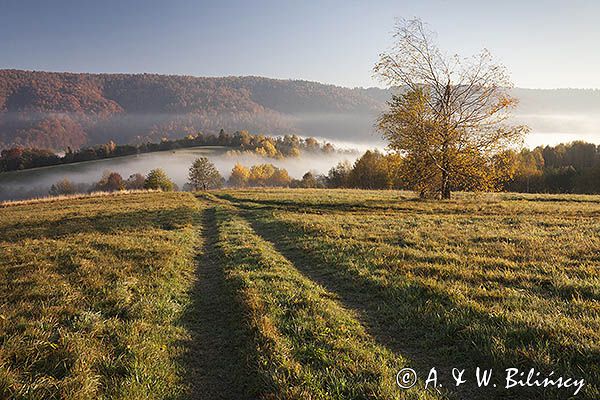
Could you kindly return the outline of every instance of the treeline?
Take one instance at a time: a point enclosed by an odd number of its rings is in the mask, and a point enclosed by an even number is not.
[[[526,149],[510,154],[513,167],[513,179],[504,186],[506,191],[541,193],[563,193],[596,194],[600,193],[600,146],[580,141],[553,146],[537,147],[532,150]]]
[[[111,141],[107,144],[84,148],[75,151],[70,148],[61,156],[49,150],[43,149],[17,147],[0,151],[0,172],[4,172],[56,165],[67,164],[153,152],[200,146],[225,146],[241,152],[251,152],[266,157],[275,158],[296,157],[302,152],[321,152],[330,153],[336,151],[330,143],[321,143],[313,138],[302,138],[295,135],[288,135],[281,137],[270,137],[260,134],[251,134],[247,131],[239,131],[232,134],[222,131],[217,135],[189,135],[183,139],[173,140],[164,140],[159,143],[147,143],[140,145],[118,145]]]
[[[499,189],[514,192],[600,194],[600,146],[580,141],[517,151],[511,150],[501,156],[509,171],[509,177]],[[266,167],[253,167],[249,169],[238,165],[234,169],[229,184],[233,186],[280,186],[318,188],[404,189],[413,190],[404,178],[406,172],[402,157],[397,154],[386,154],[376,151],[366,151],[354,164],[344,161],[329,170],[328,174],[324,175],[309,171],[299,180],[294,179],[284,180],[271,180],[265,177],[259,178],[260,174],[273,170]],[[453,190],[463,190],[463,188],[453,188]]]
[[[271,164],[262,164],[246,167],[238,163],[233,168],[227,184],[231,187],[281,187],[304,188],[352,188],[375,189],[402,189],[406,188],[401,179],[399,172],[402,157],[392,154],[384,154],[378,151],[367,151],[353,164],[347,161],[342,161],[330,169],[327,175],[319,174],[314,171],[307,171],[300,180],[291,178],[285,169],[275,167]]]
[[[149,172],[147,176],[138,173],[132,174],[129,178],[125,179],[117,172],[105,171],[101,179],[97,182],[91,184],[81,183],[74,183],[68,179],[62,179],[55,183],[50,187],[49,194],[53,196],[67,195],[96,192],[112,192],[126,190],[135,190],[150,189],[166,191],[170,191],[179,190],[178,186],[170,179],[162,169],[154,169]]]
[[[233,168],[227,182],[207,159],[203,158],[201,163],[195,163],[190,170],[190,182],[183,186],[183,190],[213,189],[225,185],[236,188],[249,187],[333,188],[390,189],[412,189],[404,178],[407,168],[401,156],[393,153],[388,154],[369,150],[353,163],[344,161],[331,168],[326,175],[312,171],[306,172],[301,179],[293,179],[285,168],[279,168],[269,163],[255,165],[247,167],[237,163]],[[511,179],[507,180],[501,189],[507,191],[549,193],[600,193],[600,148],[593,144],[581,142],[553,146],[539,147],[532,150],[508,151],[502,158],[510,170]],[[107,191],[148,188],[167,190],[179,190],[161,170],[154,170],[147,178],[137,173],[125,180],[116,173],[106,173],[100,181],[92,185],[76,185],[66,181],[57,182],[51,190],[51,194],[68,194],[89,191]]]

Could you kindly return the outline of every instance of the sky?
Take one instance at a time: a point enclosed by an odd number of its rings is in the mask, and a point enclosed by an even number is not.
[[[600,13],[600,0],[446,1],[442,0],[394,1],[309,0],[297,1],[234,0],[208,1],[132,1],[0,0],[0,68],[56,71],[182,74],[200,76],[254,75],[287,79],[304,79],[350,87],[382,86],[372,75],[372,68],[380,53],[390,46],[392,29],[397,18],[421,18],[437,33],[440,47],[450,54],[470,55],[485,47],[510,69],[515,86],[530,88],[600,88],[600,26],[596,24]]]

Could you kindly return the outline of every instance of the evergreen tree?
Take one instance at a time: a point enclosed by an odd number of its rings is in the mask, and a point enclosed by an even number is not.
[[[214,165],[205,156],[200,158],[196,159],[190,168],[188,177],[190,187],[194,190],[204,190],[218,188],[222,186],[223,181],[222,177]]]

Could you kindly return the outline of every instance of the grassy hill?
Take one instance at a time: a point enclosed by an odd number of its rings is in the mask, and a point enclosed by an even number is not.
[[[9,205],[0,209],[0,398],[47,399],[120,398],[410,399],[571,398],[575,389],[501,388],[503,368],[514,367],[586,380],[577,398],[594,399],[600,397],[600,270],[598,266],[600,196],[460,195],[455,200],[443,202],[421,201],[403,192],[343,190],[234,190],[195,195],[187,193],[136,193]],[[494,368],[498,388],[477,388],[473,380],[475,367]],[[419,383],[408,391],[396,386],[396,373],[407,366],[418,371]],[[426,390],[423,384],[430,368],[436,366],[443,388]],[[468,383],[454,389],[450,370],[465,367]]]

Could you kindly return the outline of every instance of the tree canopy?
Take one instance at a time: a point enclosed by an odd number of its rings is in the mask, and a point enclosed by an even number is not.
[[[400,93],[393,96],[388,109],[379,119],[378,127],[389,144],[390,149],[402,155],[405,161],[404,176],[411,187],[423,196],[450,198],[452,190],[490,190],[497,189],[508,172],[500,168],[499,155],[511,146],[520,145],[527,130],[524,126],[509,126],[506,121],[517,100],[509,95],[508,91],[512,86],[506,69],[495,61],[489,52],[485,50],[472,58],[447,57],[436,45],[433,32],[429,32],[421,20],[400,21],[395,30],[393,47],[382,55],[373,70],[381,80],[390,85],[400,88]]]

